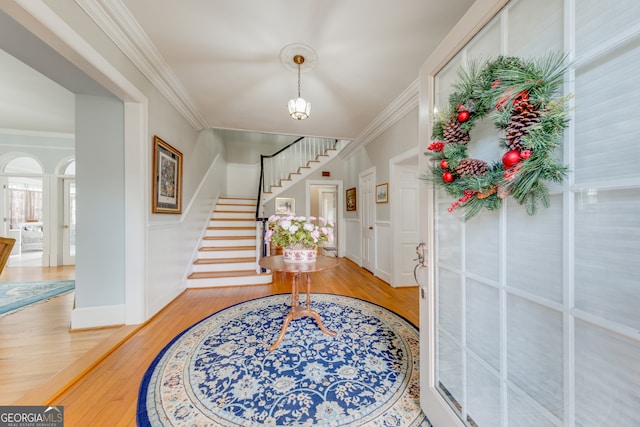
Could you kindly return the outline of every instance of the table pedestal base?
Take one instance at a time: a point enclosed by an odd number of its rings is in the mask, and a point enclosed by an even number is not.
[[[310,277],[309,273],[289,273],[293,275],[292,282],[292,293],[291,308],[285,319],[280,333],[276,341],[270,346],[269,351],[272,351],[276,349],[283,339],[289,324],[292,320],[303,317],[310,317],[314,318],[321,331],[330,336],[334,337],[338,334],[329,330],[324,326],[319,314],[310,308]],[[299,275],[306,274],[306,302],[304,306],[300,306],[298,299],[298,287]]]

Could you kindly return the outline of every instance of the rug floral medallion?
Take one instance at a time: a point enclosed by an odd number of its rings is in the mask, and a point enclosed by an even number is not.
[[[147,372],[141,386],[138,404],[138,424],[146,426],[286,426],[429,426],[419,406],[419,334],[417,329],[403,318],[377,305],[354,298],[325,294],[312,294],[312,307],[320,313],[327,328],[338,333],[333,338],[321,332],[312,318],[303,318],[292,321],[281,344],[272,353],[268,349],[278,335],[290,305],[290,295],[276,295],[245,302],[220,311],[196,324],[177,337],[160,353]]]

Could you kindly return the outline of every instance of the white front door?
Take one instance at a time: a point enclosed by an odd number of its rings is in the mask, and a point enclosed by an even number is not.
[[[361,196],[360,199],[362,215],[361,221],[362,233],[362,267],[372,272],[375,272],[375,197],[375,170],[368,170],[360,175],[359,184]]]

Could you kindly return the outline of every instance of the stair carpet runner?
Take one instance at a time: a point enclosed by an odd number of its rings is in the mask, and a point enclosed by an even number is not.
[[[201,246],[198,252],[198,257],[193,264],[193,270],[188,279],[188,288],[264,284],[272,283],[272,273],[258,273],[256,241],[256,223],[255,219],[256,199],[243,198],[221,197],[218,201],[215,208]]]

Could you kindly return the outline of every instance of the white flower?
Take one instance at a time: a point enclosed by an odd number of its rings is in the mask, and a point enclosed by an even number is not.
[[[296,225],[291,225],[288,229],[289,232],[293,234],[294,233],[298,231],[299,227]]]
[[[287,230],[291,227],[292,224],[291,221],[287,220],[284,220],[279,223],[281,224],[279,224],[282,229]]]

